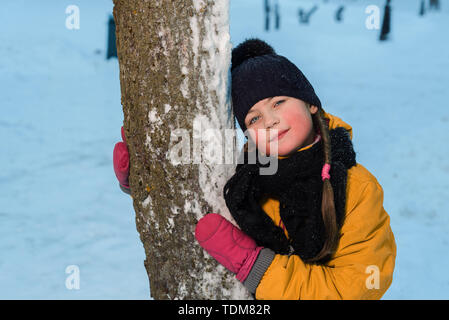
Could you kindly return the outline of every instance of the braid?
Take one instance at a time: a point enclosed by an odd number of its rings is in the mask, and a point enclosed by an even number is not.
[[[336,218],[336,213],[333,188],[329,179],[324,179],[323,184],[323,190],[321,210],[325,229],[325,241],[321,251],[307,262],[315,262],[329,258],[333,253],[336,248],[338,241],[338,230]],[[320,107],[317,113],[313,115],[313,121],[323,140],[324,158],[325,164],[331,164],[331,144],[328,124],[324,116],[324,112]],[[310,104],[305,104],[309,107],[310,107]]]

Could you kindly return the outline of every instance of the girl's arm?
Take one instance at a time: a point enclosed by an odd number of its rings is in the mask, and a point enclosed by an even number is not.
[[[383,207],[383,189],[376,181],[369,180],[360,185],[362,191],[357,201],[351,205],[348,198],[348,212],[341,230],[341,238],[335,255],[327,265],[317,265],[305,264],[296,254],[291,256],[276,254],[257,286],[256,299],[380,299],[392,282],[396,253],[396,246],[393,234],[390,227],[390,219]]]

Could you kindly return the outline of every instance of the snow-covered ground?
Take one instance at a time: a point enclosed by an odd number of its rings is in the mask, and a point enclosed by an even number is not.
[[[0,135],[1,139],[0,176],[0,299],[147,299],[150,295],[148,280],[143,264],[144,251],[136,229],[131,198],[119,190],[112,168],[112,148],[119,139],[123,115],[120,102],[120,89],[117,59],[105,60],[108,13],[112,13],[112,0],[42,1],[4,0],[0,13],[0,26],[5,32],[0,33]],[[308,77],[327,111],[340,117],[353,126],[357,160],[374,174],[384,189],[384,207],[390,215],[398,249],[394,280],[384,299],[449,299],[449,273],[444,269],[448,265],[449,223],[445,200],[449,199],[449,110],[448,106],[449,64],[449,2],[442,0],[442,12],[429,12],[423,17],[418,16],[420,0],[392,0],[392,31],[389,42],[381,43],[377,40],[380,30],[368,30],[365,25],[368,14],[364,12],[368,5],[379,5],[382,17],[384,0],[328,0],[280,0],[281,30],[264,31],[263,0],[230,0],[231,43],[235,46],[247,37],[257,36],[272,44],[276,51],[292,60]],[[66,7],[75,3],[80,9],[80,30],[70,30],[65,27]],[[78,265],[80,273],[80,290],[66,289],[66,267]],[[298,24],[297,11],[300,5],[309,10],[316,3],[319,7],[308,26]],[[341,3],[346,4],[342,23],[335,22],[333,15]]]

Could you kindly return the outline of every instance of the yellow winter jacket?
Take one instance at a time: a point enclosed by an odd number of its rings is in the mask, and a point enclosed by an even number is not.
[[[383,207],[383,190],[375,177],[360,163],[348,170],[346,197],[345,219],[340,233],[341,237],[335,255],[326,265],[318,265],[306,264],[296,255],[285,255],[277,254],[260,281],[255,294],[256,299],[270,299],[274,300],[291,299],[380,299],[391,284],[396,256],[396,243],[391,229],[389,216]],[[275,198],[262,199],[262,208],[277,226],[280,222],[279,203]],[[348,130],[352,140],[352,127],[335,116],[325,113],[325,117],[330,120],[329,128],[342,127]],[[310,145],[298,150],[299,152],[312,146]]]

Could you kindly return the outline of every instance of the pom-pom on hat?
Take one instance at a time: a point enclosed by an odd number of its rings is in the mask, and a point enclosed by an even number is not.
[[[298,67],[286,58],[280,55],[277,55],[272,47],[262,40],[255,38],[249,38],[232,50],[231,72],[232,76],[232,88],[231,86],[233,111],[236,118],[244,133],[247,129],[245,125],[244,120],[248,112],[254,104],[266,98],[277,96],[288,96],[296,98],[321,108],[321,103],[310,83]]]

